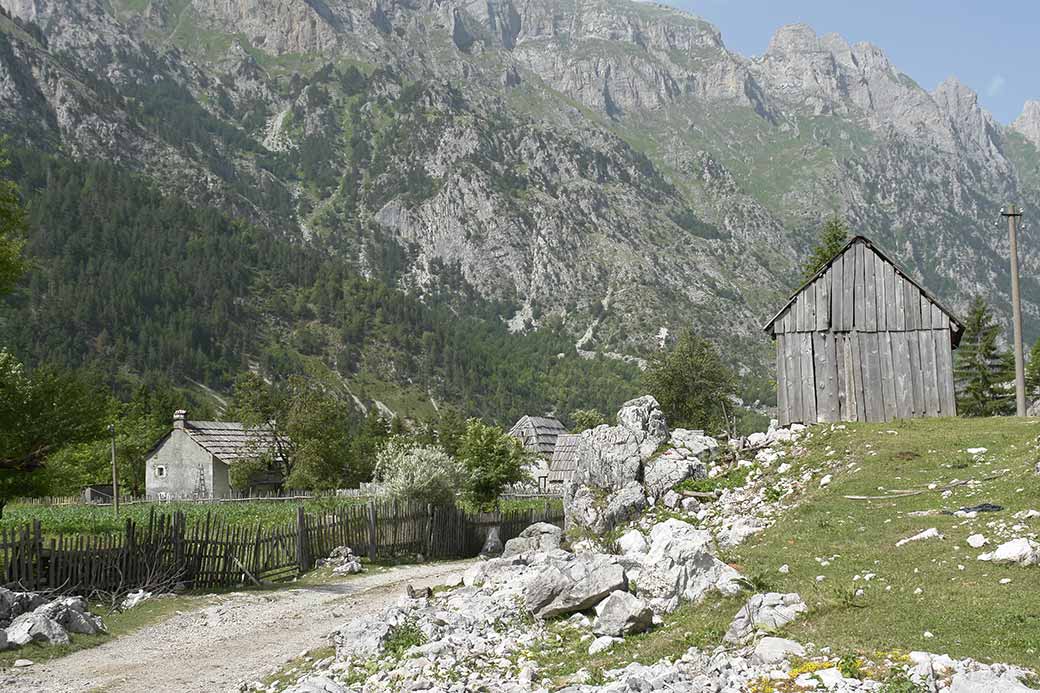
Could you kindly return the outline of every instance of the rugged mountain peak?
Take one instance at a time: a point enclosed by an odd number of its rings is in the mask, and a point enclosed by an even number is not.
[[[807,24],[799,23],[781,26],[774,34],[766,51],[766,56],[781,56],[802,53],[817,53],[825,50],[821,45],[820,41],[814,29]]]
[[[1040,149],[1040,101],[1036,100],[1029,100],[1025,102],[1023,112],[1011,125],[1011,129],[1021,134]]]

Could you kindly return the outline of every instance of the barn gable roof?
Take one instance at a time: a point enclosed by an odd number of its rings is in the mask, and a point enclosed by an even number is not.
[[[563,483],[571,480],[576,470],[577,460],[577,451],[580,434],[562,434],[557,439],[551,462],[548,479],[548,483]]]
[[[930,316],[919,317],[917,322],[912,323],[909,315],[899,318],[899,327],[856,325],[855,329],[862,331],[881,331],[896,329],[943,328],[948,326],[951,331],[952,345],[956,349],[964,330],[963,324],[950,309],[916,280],[870,239],[858,234],[853,238],[811,277],[798,288],[780,310],[763,326],[763,330],[775,338],[777,332],[786,331],[778,328],[790,316],[800,299],[818,285],[827,304],[828,315],[817,320],[814,312],[809,319],[814,325],[802,331],[811,331],[815,329],[843,329],[833,324],[834,316],[830,314],[831,284],[838,288],[841,280],[831,273],[839,259],[852,261],[855,256],[854,248],[859,245],[892,268],[893,286],[897,286],[906,291],[905,296],[914,299],[921,297],[941,313],[936,317],[942,322],[931,327]],[[851,317],[845,323],[845,329],[850,327]],[[882,316],[886,311],[882,310],[877,315]]]
[[[553,454],[559,435],[567,431],[559,420],[552,417],[530,416],[524,416],[510,429],[509,434],[519,439],[526,449],[548,458]]]

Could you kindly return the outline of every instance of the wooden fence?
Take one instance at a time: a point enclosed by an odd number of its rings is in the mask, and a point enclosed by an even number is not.
[[[457,508],[400,503],[385,501],[345,507],[330,513],[308,514],[300,506],[294,523],[274,528],[231,526],[215,512],[189,526],[183,513],[164,514],[152,509],[147,524],[127,519],[124,531],[120,535],[44,537],[39,520],[17,529],[0,531],[0,582],[13,589],[34,590],[49,589],[75,593],[118,592],[164,583],[182,582],[190,588],[201,589],[291,579],[313,568],[318,559],[328,556],[335,547],[346,545],[371,561],[388,560],[408,555],[421,555],[423,559],[467,558],[478,554],[491,527],[498,525],[503,542],[518,535],[524,528],[536,522],[562,523],[562,510],[547,503],[544,509],[494,513],[467,513]]]

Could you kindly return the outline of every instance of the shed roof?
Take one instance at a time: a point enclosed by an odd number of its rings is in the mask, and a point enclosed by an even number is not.
[[[508,434],[518,438],[526,449],[541,455],[547,458],[552,456],[559,436],[567,431],[559,420],[553,417],[533,416],[524,416],[515,423]]]
[[[575,473],[577,461],[577,451],[580,434],[563,434],[558,436],[552,457],[548,479],[548,483],[560,483],[570,481]]]
[[[793,292],[788,300],[772,318],[763,326],[763,330],[775,337],[774,327],[776,323],[795,302],[799,296],[811,285],[828,272],[838,258],[843,256],[851,247],[858,243],[862,244],[872,251],[885,262],[893,267],[895,272],[919,291],[925,298],[936,306],[949,318],[953,347],[956,348],[964,331],[964,325],[946,305],[918,282],[875,243],[865,236],[857,235],[852,238],[837,252],[811,277],[802,284],[797,290]]]

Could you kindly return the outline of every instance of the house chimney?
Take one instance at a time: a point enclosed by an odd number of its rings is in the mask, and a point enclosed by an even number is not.
[[[179,429],[183,430],[187,421],[187,410],[178,410],[174,412],[173,421],[173,425],[174,429]]]

